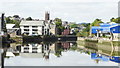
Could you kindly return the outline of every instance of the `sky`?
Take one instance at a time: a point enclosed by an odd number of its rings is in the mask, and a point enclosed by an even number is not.
[[[84,22],[89,23],[93,22],[96,18],[102,19],[102,21],[107,22],[113,17],[118,17],[118,1],[120,0],[1,0],[0,3],[0,10],[1,14],[3,11],[7,17],[8,16],[19,15],[20,17],[24,17],[26,18],[30,16],[30,17],[40,19],[44,19],[45,11],[49,11],[50,13],[50,19],[53,19],[57,17],[57,18],[61,18],[63,21],[67,21],[72,22],[80,23]]]

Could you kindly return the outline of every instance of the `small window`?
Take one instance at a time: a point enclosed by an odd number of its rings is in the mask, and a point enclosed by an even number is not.
[[[32,50],[37,50],[39,48],[32,48]]]
[[[29,51],[24,51],[24,53],[29,53]]]
[[[28,35],[30,34],[28,33],[24,33]]]
[[[25,48],[23,49],[29,50],[29,48]]]
[[[37,53],[37,51],[32,51],[32,53]]]
[[[24,28],[29,28],[29,26],[24,26]]]
[[[37,28],[39,26],[32,26],[32,28]]]
[[[37,34],[33,32],[32,32],[32,34]]]
[[[29,29],[24,29],[24,31],[29,31]]]
[[[38,31],[38,29],[32,29],[32,31]]]

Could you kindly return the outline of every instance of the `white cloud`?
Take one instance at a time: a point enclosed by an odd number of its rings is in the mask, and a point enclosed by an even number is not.
[[[3,0],[0,2],[118,2],[120,0]]]
[[[33,1],[33,0],[29,0],[29,3],[28,0],[25,0],[23,1],[27,1],[26,2],[22,2],[23,0],[22,0],[19,3],[18,0],[10,0],[11,2],[2,2],[0,7],[0,11],[1,10],[5,12],[7,16],[10,15],[18,14],[23,17],[27,17],[30,16],[35,18],[44,19],[44,12],[46,11],[50,11],[51,15],[51,18],[54,19],[56,17],[62,18],[64,20],[80,22],[92,22],[94,19],[99,18],[103,19],[105,21],[109,21],[109,19],[113,17],[117,17],[118,13],[117,15],[117,2],[114,2],[118,0],[110,0],[108,1],[110,2],[106,2],[109,0],[89,0],[90,1],[86,0],[75,0],[73,1],[75,2],[71,2],[74,0],[70,0],[68,1],[70,2],[66,2],[69,0],[41,0],[43,1],[39,0],[39,3],[38,1],[37,3],[38,0],[34,0],[35,1],[34,2],[30,2]],[[11,1],[15,1],[16,2],[13,2]],[[100,1],[102,2],[99,2]]]

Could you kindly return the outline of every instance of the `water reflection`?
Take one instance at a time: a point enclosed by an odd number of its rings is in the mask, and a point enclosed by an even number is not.
[[[116,42],[104,43],[100,44],[102,43],[96,43],[88,42],[84,42],[84,43],[79,41],[79,44],[78,45],[82,43],[83,45],[82,44],[82,49],[88,52],[90,52],[91,56],[91,59],[95,60],[97,64],[98,63],[100,62],[98,61],[111,61],[116,63],[120,63],[120,51],[119,50],[120,46],[120,42]],[[81,48],[80,45],[79,48]]]
[[[45,59],[44,61],[44,63],[46,59],[47,60],[51,61],[57,58],[50,56],[52,55],[56,56],[56,57],[61,59],[61,61],[65,62],[63,61],[66,61],[60,58],[63,58],[63,56],[71,54],[71,55],[75,53],[77,55],[73,57],[71,56],[70,56],[67,58],[72,57],[72,59],[77,59],[79,60],[77,61],[67,60],[67,64],[65,65],[69,64],[69,61],[75,62],[79,63],[77,62],[81,62],[83,61],[78,61],[81,59],[85,62],[86,62],[86,65],[89,64],[89,66],[94,66],[92,65],[96,66],[98,64],[101,64],[100,62],[107,62],[108,64],[109,65],[105,64],[107,65],[105,66],[109,66],[110,63],[112,65],[116,65],[116,63],[120,63],[120,55],[119,50],[120,46],[115,43],[104,43],[104,44],[88,42],[80,41],[75,41],[69,42],[71,41],[62,42],[58,41],[54,43],[45,42],[35,43],[25,43],[21,44],[17,43],[19,44],[14,43],[8,44],[4,44],[3,50],[5,51],[2,54],[3,58],[4,56],[3,61],[5,57],[5,59],[6,65],[9,60],[9,59],[6,58],[11,58],[13,59],[18,56],[21,57],[20,59],[26,58],[27,60],[27,58],[34,59],[38,58]],[[98,63],[96,64],[91,64],[90,63],[93,61],[89,62],[87,61],[90,61],[89,58],[92,60],[94,60],[94,63]],[[79,56],[82,55],[86,56],[86,57],[80,58],[82,57],[78,58],[75,57]],[[72,63],[73,66],[77,64]],[[90,56],[87,59],[87,55],[88,55]],[[58,63],[60,62],[55,62],[57,63],[62,66],[62,65]],[[82,64],[81,63],[78,65],[82,66]],[[40,63],[36,63],[34,64],[38,64]],[[49,63],[46,64],[46,65],[47,66]],[[4,62],[5,61],[1,62],[4,63]],[[28,64],[30,67],[29,63]],[[42,66],[41,64],[40,66]]]

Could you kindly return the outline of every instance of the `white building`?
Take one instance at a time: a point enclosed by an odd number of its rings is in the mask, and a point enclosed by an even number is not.
[[[42,53],[42,45],[34,44],[29,44],[26,46],[21,46],[21,53]]]
[[[9,37],[17,37],[18,35],[19,28],[14,28],[15,26],[15,24],[6,24],[7,33],[11,36]]]
[[[21,34],[34,35],[45,35],[49,34],[49,26],[44,22],[46,21],[21,21],[20,25],[21,33]]]

